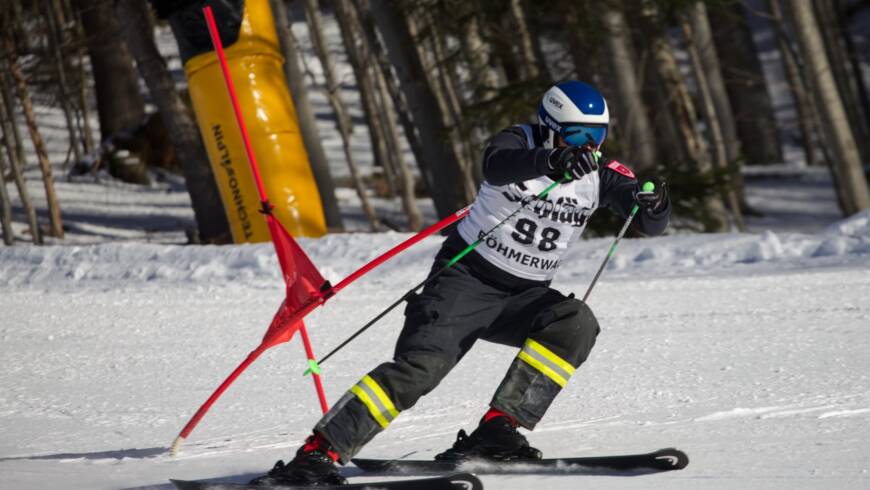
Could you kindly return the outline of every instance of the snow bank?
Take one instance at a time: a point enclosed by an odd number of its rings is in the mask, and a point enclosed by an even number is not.
[[[280,282],[277,264],[271,244],[231,246],[187,246],[116,242],[92,245],[33,247],[7,247],[0,249],[0,287],[67,287],[82,282],[130,283],[201,283],[230,282],[271,287]],[[854,261],[870,261],[870,211],[865,211],[835,224],[815,235],[772,233],[683,235],[624,240],[609,266],[612,275],[639,273],[661,275],[706,273],[713,269],[727,269],[748,264],[762,264],[776,268],[795,268],[812,266],[817,259],[835,258],[846,266]],[[357,268],[411,235],[401,233],[377,234],[334,234],[318,239],[301,239],[300,243],[327,279],[336,282]],[[610,238],[581,241],[568,254],[558,275],[579,276],[594,271],[609,246]],[[410,266],[424,274],[442,239],[435,236],[388,262],[370,280],[377,280]]]

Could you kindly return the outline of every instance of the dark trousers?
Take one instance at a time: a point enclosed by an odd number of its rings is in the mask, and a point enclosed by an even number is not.
[[[393,361],[384,363],[375,368],[337,402],[315,427],[332,445],[339,454],[341,462],[346,462],[402,411],[412,407],[420,397],[431,392],[479,339],[522,348],[491,401],[491,406],[513,416],[524,428],[533,429],[575,369],[585,361],[594,344],[599,328],[594,315],[585,303],[563,294],[543,284],[518,290],[508,290],[486,282],[467,264],[459,262],[424,287],[422,292],[409,298],[405,311],[405,324],[396,345]],[[441,252],[432,271],[439,269],[449,257]]]

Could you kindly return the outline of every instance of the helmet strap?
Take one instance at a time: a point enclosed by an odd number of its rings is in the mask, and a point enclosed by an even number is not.
[[[556,141],[557,133],[545,125],[541,125],[542,130],[543,129],[545,137],[543,143],[543,148],[550,149],[556,148]]]

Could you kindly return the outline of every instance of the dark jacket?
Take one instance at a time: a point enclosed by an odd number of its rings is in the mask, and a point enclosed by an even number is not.
[[[548,174],[547,159],[552,150],[541,147],[544,138],[540,126],[532,125],[535,147],[530,148],[524,131],[516,126],[504,130],[494,136],[485,150],[482,164],[484,179],[492,185],[500,186],[532,179]],[[619,162],[603,157],[599,161],[599,175],[600,179],[599,206],[606,208],[626,219],[635,204],[634,196],[640,185]],[[518,290],[548,284],[548,282],[534,281],[514,276],[500,269],[475,252],[470,252],[463,260],[475,273],[494,285],[506,290]],[[638,212],[633,221],[635,228],[645,235],[654,236],[663,233],[668,224],[672,206],[669,200],[662,209],[655,213],[645,210]],[[448,237],[437,257],[435,269],[468,246],[455,230]]]

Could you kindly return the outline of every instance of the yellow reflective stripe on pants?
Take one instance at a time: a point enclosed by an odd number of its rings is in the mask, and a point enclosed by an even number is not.
[[[382,388],[369,375],[365,375],[362,380],[351,388],[351,392],[355,394],[366,406],[373,417],[381,426],[382,428],[386,428],[389,424],[399,413],[390,399]]]
[[[539,343],[528,338],[518,356],[518,357],[539,371],[547,376],[562,387],[564,387],[575,370],[573,366]]]

